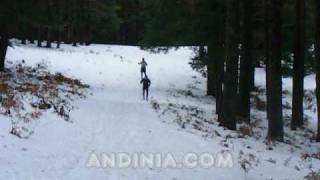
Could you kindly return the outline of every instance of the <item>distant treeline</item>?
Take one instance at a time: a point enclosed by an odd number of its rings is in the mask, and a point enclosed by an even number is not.
[[[0,3],[0,31],[3,36],[13,37],[21,39],[23,44],[27,41],[34,43],[35,40],[39,40],[39,47],[42,40],[48,42],[45,46],[50,47],[53,41],[57,42],[89,44],[92,42],[99,43],[130,44],[135,45],[142,37],[144,30],[143,3],[138,0],[50,0],[2,0]]]

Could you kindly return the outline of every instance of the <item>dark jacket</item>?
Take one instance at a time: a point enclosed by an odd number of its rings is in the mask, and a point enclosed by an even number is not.
[[[145,77],[146,78],[144,78],[140,81],[140,85],[141,83],[143,85],[143,89],[148,89],[150,87],[151,83],[150,79],[149,79]]]

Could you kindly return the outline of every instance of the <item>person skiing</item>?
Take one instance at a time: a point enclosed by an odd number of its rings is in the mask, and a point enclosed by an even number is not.
[[[146,77],[146,68],[148,64],[147,63],[143,57],[142,60],[142,61],[137,64],[141,65],[141,79],[143,79],[143,73]]]
[[[149,92],[149,88],[151,84],[151,82],[147,75],[145,75],[145,76],[140,82],[141,85],[142,83],[143,91],[143,100],[147,100],[148,101]]]

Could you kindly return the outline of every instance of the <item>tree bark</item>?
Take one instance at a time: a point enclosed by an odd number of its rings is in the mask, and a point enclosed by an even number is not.
[[[252,64],[251,68],[250,83],[250,89],[252,92],[255,88],[255,67],[256,67],[254,62],[255,60],[253,53],[254,54],[252,51]],[[254,48],[253,46],[252,48]]]
[[[215,74],[215,64],[216,60],[214,56],[214,46],[210,45],[208,47],[208,59],[206,63],[207,65],[207,95],[210,96],[215,96],[215,83],[216,79]],[[203,54],[201,58],[202,51],[204,51],[205,50],[200,48],[200,51],[199,55],[201,56],[199,57],[202,61],[204,57],[203,58]]]
[[[46,48],[51,48],[52,47],[51,42],[51,33],[49,28],[47,26],[47,37]]]
[[[28,30],[29,34],[28,32],[29,36],[29,40],[31,44],[34,44],[35,42],[35,36],[36,28],[35,30],[34,26],[30,25],[32,26],[29,26],[29,32]]]
[[[91,30],[92,22],[92,18],[90,13],[88,13],[86,19],[86,25],[85,30],[86,28],[85,35],[85,45],[87,46],[91,44]],[[86,5],[88,9],[91,9],[91,1],[87,1],[86,3],[87,3]]]
[[[38,34],[37,37],[38,35],[38,40],[37,45],[38,47],[42,47],[42,43],[41,34],[41,29],[39,26],[38,30]]]
[[[270,58],[268,62],[268,67],[267,73],[269,84],[267,91],[269,107],[268,109],[269,113],[268,134],[268,139],[273,140],[283,141],[283,125],[282,102],[282,82],[281,67],[281,63],[282,31],[282,1],[276,0],[270,0],[270,14],[271,20],[270,25],[271,39],[270,54]]]
[[[57,41],[57,45],[56,48],[58,48],[59,50],[61,43],[61,32],[59,29],[57,35],[58,33],[57,37],[58,35],[57,39],[58,37]]]
[[[296,130],[298,126],[299,127],[303,127],[303,108],[304,86],[304,73],[305,39],[305,1],[303,0],[296,0],[296,9],[295,40],[294,51],[293,84],[293,88],[292,111],[292,115],[291,130]]]
[[[316,19],[315,25],[316,23],[315,34],[316,38],[315,49],[316,59],[315,57],[316,71],[316,92],[317,102],[318,120],[318,130],[317,141],[320,142],[320,2],[319,0],[315,0],[316,8],[316,14],[315,21]]]
[[[269,4],[270,6],[270,0],[264,0],[264,31],[265,49],[265,56],[266,74],[266,87],[267,91],[266,92],[267,98],[267,102],[270,102],[268,89],[270,89],[270,83],[269,76],[267,75],[271,74],[269,72],[270,49],[270,41],[271,43],[270,36],[270,20],[269,13],[270,9]],[[266,106],[267,112],[267,119],[271,118],[270,117],[270,103],[267,103],[267,108]]]
[[[91,29],[89,24],[87,28],[86,27],[85,40],[85,45],[88,46],[91,44]]]
[[[8,37],[7,37],[4,35],[3,34],[0,38],[0,71],[2,71],[3,73],[5,66],[5,60],[7,49],[9,44],[9,40]]]
[[[216,48],[215,59],[216,63],[215,64],[215,77],[216,77],[215,87],[216,93],[215,91],[216,97],[216,113],[218,116],[218,121],[221,122],[222,116],[223,95],[223,87],[224,69],[224,48],[222,42],[219,41],[217,45],[214,47]]]
[[[215,59],[212,59],[212,57],[210,54],[209,57],[210,58],[208,63],[207,64],[207,95],[210,96],[215,96],[215,78],[214,67],[214,63]]]
[[[244,17],[243,18],[243,31],[242,56],[240,62],[240,70],[239,93],[239,103],[238,108],[239,110],[238,115],[240,119],[241,120],[247,123],[250,123],[250,93],[252,89],[253,69],[253,62],[252,64],[253,58],[253,37],[252,28],[253,30],[252,21],[252,14],[251,14],[253,9],[252,4],[253,4],[253,0],[243,0]]]
[[[235,101],[237,98],[238,76],[238,46],[239,42],[238,39],[239,37],[237,32],[238,30],[238,18],[239,0],[227,0],[227,6],[226,29],[226,72],[224,76],[223,101],[223,105],[222,110],[223,108],[222,118],[220,124],[225,127],[231,130],[236,130],[236,105]]]
[[[77,45],[77,39],[78,41],[77,34],[76,36],[77,31],[75,27],[72,27],[72,30],[73,34],[72,35],[73,39],[72,46],[76,47]]]

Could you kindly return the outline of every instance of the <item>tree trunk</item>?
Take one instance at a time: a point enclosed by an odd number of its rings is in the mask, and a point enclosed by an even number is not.
[[[74,26],[72,29],[73,35],[72,33],[73,40],[72,44],[75,48],[77,45],[77,39],[76,32],[77,32]]]
[[[283,141],[283,125],[282,102],[282,82],[281,67],[281,63],[282,31],[282,1],[276,0],[270,0],[270,18],[271,16],[270,29],[271,35],[270,58],[268,62],[268,68],[267,72],[268,80],[270,84],[267,90],[269,107],[269,118],[268,137],[270,140],[274,140]]]
[[[207,63],[207,95],[210,96],[215,96],[215,77],[214,68],[215,58],[214,60],[211,54],[213,53],[209,52],[209,59]],[[209,46],[209,51],[211,51],[210,48]]]
[[[37,45],[38,47],[42,47],[42,43],[41,34],[41,28],[38,28],[38,40]]]
[[[36,32],[35,34],[36,30],[34,27],[35,26],[29,26],[29,32],[28,30],[29,34],[29,40],[31,44],[35,44],[36,34],[35,36]]]
[[[85,30],[86,28],[85,35],[85,42],[86,40],[85,45],[87,46],[91,44],[91,32],[92,20],[91,20],[92,18],[90,13],[88,13],[86,19],[86,25]],[[91,1],[87,1],[86,7],[89,9],[91,8]]]
[[[46,48],[51,48],[52,47],[51,44],[51,33],[49,28],[47,26],[47,37]]]
[[[303,0],[296,0],[296,9],[295,40],[294,51],[293,84],[293,88],[292,111],[292,116],[291,129],[295,131],[297,127],[302,127],[303,125],[303,108],[304,86],[304,60],[305,52],[304,54],[305,48],[305,12],[305,1]]]
[[[90,25],[88,25],[89,27],[88,26],[85,34],[85,45],[88,46],[91,44],[91,32]]]
[[[238,32],[238,18],[239,0],[227,0],[227,6],[226,29],[226,72],[224,77],[223,102],[223,107],[222,118],[220,124],[225,127],[231,130],[236,130],[236,105],[235,100],[237,99],[238,65],[238,37],[239,39]]]
[[[316,23],[315,34],[316,38],[315,49],[316,59],[315,57],[316,71],[316,90],[317,102],[318,120],[318,132],[317,141],[320,142],[320,2],[319,0],[315,0],[316,8],[316,19],[315,17]]]
[[[266,92],[267,98],[267,102],[270,102],[268,89],[270,89],[270,85],[269,76],[267,75],[271,74],[269,72],[270,49],[270,41],[271,43],[270,36],[270,20],[269,13],[270,7],[269,9],[270,4],[269,0],[264,0],[264,31],[265,49],[265,56],[266,74],[266,87],[267,91]],[[271,118],[270,117],[270,103],[267,103],[267,108],[266,106],[267,112],[267,119]]]
[[[0,39],[0,71],[2,71],[3,73],[5,66],[5,60],[7,49],[9,44],[9,40],[8,37],[4,36],[3,35]]]
[[[58,38],[57,36],[58,40],[57,38],[57,44],[56,48],[58,48],[59,50],[61,43],[61,32],[62,31],[58,30]]]
[[[199,57],[201,61],[206,61],[207,67],[207,96],[215,96],[215,71],[214,73],[215,67],[215,62],[216,60],[214,56],[214,48],[211,44],[209,45],[208,46],[208,60],[204,59],[204,47],[202,46],[200,47],[199,52]]]
[[[252,64],[251,68],[250,83],[250,89],[252,92],[255,88],[255,65],[254,61],[255,59],[252,53]],[[252,48],[254,48],[253,46]]]
[[[224,48],[222,44],[222,42],[218,42],[218,43],[215,47],[216,51],[215,56],[215,73],[216,80],[215,84],[215,88],[216,92],[215,91],[216,97],[216,113],[218,116],[218,121],[220,122],[223,117],[222,116],[223,95],[223,86],[224,68]]]
[[[253,4],[253,0],[243,0],[244,15],[243,22],[243,38],[242,55],[240,63],[240,70],[239,93],[239,105],[238,107],[239,111],[238,115],[241,120],[247,123],[250,123],[250,93],[252,89],[253,64],[252,62],[253,60],[253,37],[252,28],[253,30],[252,21],[252,14],[251,14],[253,9],[252,4]]]
[[[26,39],[24,37],[21,41],[21,44],[26,45]]]

